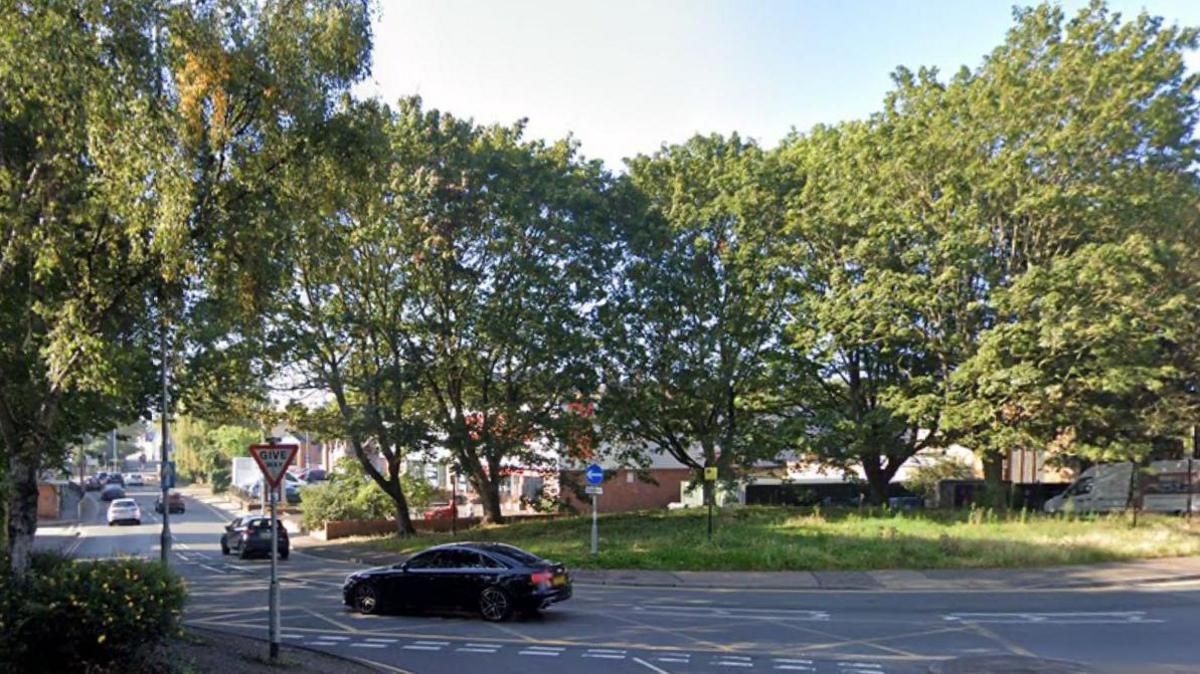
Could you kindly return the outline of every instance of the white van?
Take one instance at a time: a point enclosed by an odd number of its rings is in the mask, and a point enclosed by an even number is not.
[[[1130,504],[1130,482],[1133,463],[1100,464],[1085,470],[1065,492],[1048,500],[1043,507],[1046,512],[1108,512],[1125,510]],[[1200,512],[1200,460],[1154,461],[1143,470],[1137,495],[1141,500],[1141,509],[1150,512],[1183,513],[1190,507],[1193,512]],[[1190,482],[1188,478],[1189,466],[1191,471]],[[1191,496],[1189,504],[1189,487]]]

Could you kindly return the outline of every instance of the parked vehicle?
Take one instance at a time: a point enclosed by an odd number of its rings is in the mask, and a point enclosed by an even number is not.
[[[137,473],[131,473],[124,477],[125,486],[144,486],[145,483],[141,474]]]
[[[107,520],[109,526],[122,523],[126,523],[141,524],[141,515],[140,508],[135,500],[130,498],[117,498],[111,502],[107,512]]]
[[[84,485],[85,491],[99,491],[102,486],[101,481],[95,476],[88,476],[84,481]]]
[[[118,499],[125,498],[126,494],[124,488],[119,484],[108,484],[103,487],[100,496],[101,500],[106,501],[111,501]]]
[[[1096,465],[1084,471],[1065,492],[1048,500],[1043,508],[1047,512],[1077,512],[1081,513],[1122,511],[1140,499],[1140,509],[1151,512],[1184,513],[1190,507],[1193,512],[1200,512],[1200,460],[1153,461],[1141,471],[1141,476],[1135,481],[1133,474],[1134,465],[1128,462]],[[1136,487],[1132,499],[1130,490]]]
[[[295,474],[302,486],[324,481],[327,479],[326,470],[318,468],[308,468],[301,470]]]
[[[182,495],[177,492],[171,492],[168,497],[168,507],[171,514],[177,513],[181,514],[185,513],[185,503]],[[156,498],[155,507],[155,513],[163,513],[163,507],[162,496],[160,495]]]
[[[302,484],[294,476],[289,473],[285,473],[285,478],[280,487],[281,491],[281,501],[291,505],[295,505],[301,503],[302,499],[300,491]],[[244,492],[246,496],[257,499],[262,496],[263,483],[260,479],[248,486]]]
[[[436,504],[424,513],[424,519],[427,521],[449,519],[457,518],[457,507],[451,503],[445,504]]]
[[[244,516],[236,519],[226,526],[220,542],[222,554],[237,554],[244,559],[252,555],[270,556],[271,533],[270,518],[258,516]],[[277,520],[278,530],[277,550],[279,559],[288,559],[290,552],[290,548],[288,535],[285,525]]]
[[[488,621],[505,621],[518,611],[533,612],[570,598],[572,594],[571,579],[564,566],[541,558],[513,546],[494,543],[456,543],[428,549],[399,564],[357,572],[347,577],[343,587],[343,600],[346,605],[362,613],[368,614],[391,610],[460,609],[476,610]]]
[[[125,481],[123,477],[120,473],[112,473],[107,476],[106,481],[105,479],[106,484],[115,485],[125,486]]]

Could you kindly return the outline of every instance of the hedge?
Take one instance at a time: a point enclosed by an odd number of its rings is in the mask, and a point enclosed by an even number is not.
[[[0,572],[0,671],[23,672],[41,671],[80,672],[101,670],[109,665],[136,660],[177,632],[186,594],[182,579],[157,563],[133,559],[74,561],[59,554],[36,553],[29,577],[21,583],[6,572]]]

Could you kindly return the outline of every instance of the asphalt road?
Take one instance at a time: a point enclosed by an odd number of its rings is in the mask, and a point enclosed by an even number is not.
[[[501,624],[487,623],[472,615],[360,616],[341,606],[342,578],[360,567],[293,552],[291,559],[280,562],[284,642],[369,661],[387,670],[434,674],[481,670],[500,674],[568,670],[575,672],[757,672],[825,674],[884,674],[933,671],[1056,671],[1200,672],[1194,635],[1200,619],[1200,584],[1183,584],[1131,590],[1024,591],[1020,592],[760,591],[576,585],[574,597],[537,617]],[[218,537],[231,515],[189,498],[186,515],[173,515],[174,565],[187,579],[190,595],[185,621],[196,625],[256,636],[266,635],[268,562],[221,556]],[[158,559],[160,518],[153,514],[154,489],[131,489],[146,518],[141,526],[107,527],[102,507],[77,538],[53,528],[39,535],[39,546],[65,548],[82,557],[134,555]],[[1084,670],[1051,664],[1045,659],[1083,663]]]

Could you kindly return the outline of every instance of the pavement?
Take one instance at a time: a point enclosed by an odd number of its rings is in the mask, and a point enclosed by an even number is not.
[[[825,585],[776,587],[728,586],[728,577],[694,578],[689,574],[640,578],[610,572],[602,584],[580,576],[572,599],[537,615],[499,624],[485,622],[470,613],[365,616],[347,610],[340,598],[344,576],[363,567],[359,563],[319,555],[298,535],[291,558],[280,563],[283,643],[357,659],[383,672],[454,674],[473,669],[516,674],[565,669],[586,674],[721,672],[736,670],[775,674],[894,674],[957,673],[1200,672],[1195,653],[1194,624],[1200,609],[1200,581],[1188,580],[1177,569],[1171,582],[1142,582],[1171,575],[1166,566],[1123,565],[1105,577],[1086,576],[1106,584],[1064,589],[1049,581],[1068,570],[1041,570],[1042,578],[1013,583],[1020,575],[1003,576],[1006,586],[976,585],[973,589],[912,587],[911,583],[939,580],[964,584],[965,579],[928,572],[920,578],[868,574],[872,587],[857,576],[829,577]],[[189,602],[183,619],[187,625],[261,639],[267,632],[268,561],[237,559],[220,554],[219,535],[233,513],[220,498],[186,490],[187,513],[172,516],[173,550],[170,562],[188,584]],[[34,541],[39,548],[66,546],[78,557],[138,556],[157,560],[161,522],[152,512],[155,491],[131,491],[147,515],[140,526],[107,527],[100,509],[71,536],[67,527],[45,527]],[[997,577],[970,572],[981,583],[997,583]],[[635,585],[647,579],[665,584]]]

